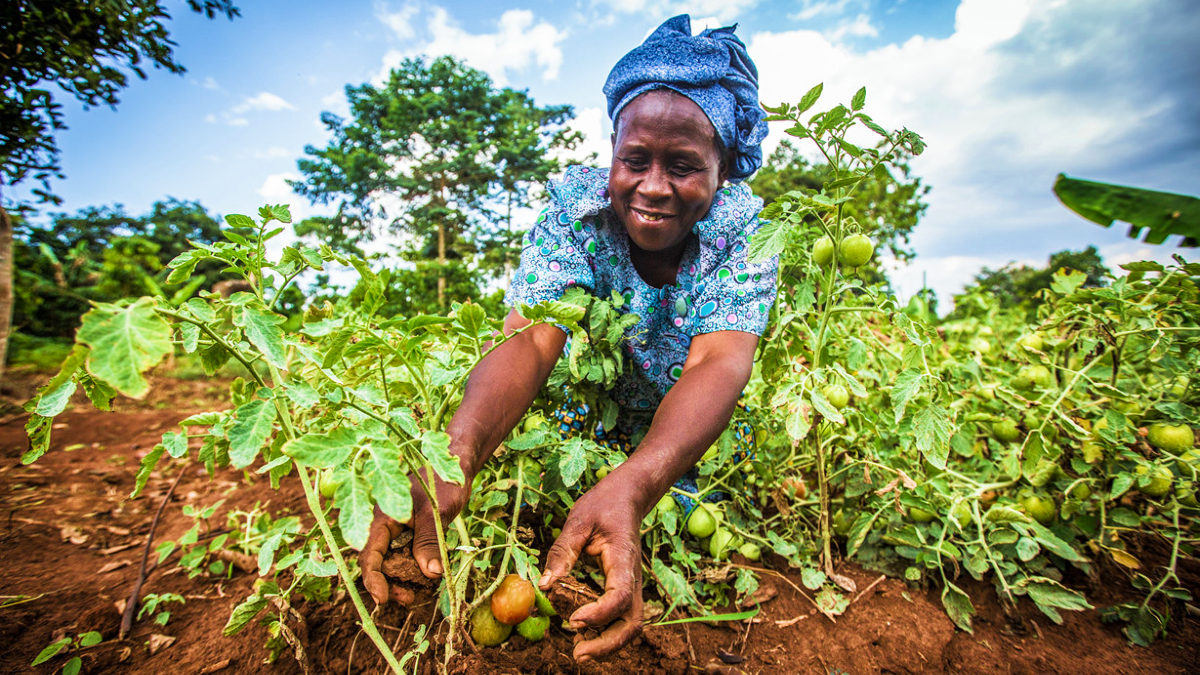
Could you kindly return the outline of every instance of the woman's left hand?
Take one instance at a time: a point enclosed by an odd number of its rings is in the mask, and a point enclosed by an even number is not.
[[[569,575],[581,551],[598,557],[605,577],[605,591],[599,599],[576,610],[569,618],[570,626],[578,630],[589,628],[602,631],[598,637],[587,639],[577,635],[574,657],[580,663],[607,656],[633,641],[642,632],[643,616],[641,549],[639,528],[641,519],[636,502],[636,488],[615,471],[589,491],[575,504],[559,536],[550,549],[545,572],[539,582],[539,588],[547,591],[558,578]]]

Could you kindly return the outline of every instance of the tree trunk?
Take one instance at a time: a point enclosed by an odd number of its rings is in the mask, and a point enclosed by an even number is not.
[[[13,310],[13,275],[14,271],[13,262],[13,234],[12,223],[8,212],[0,205],[0,380],[4,375],[7,356],[7,350]]]
[[[446,263],[445,236],[445,223],[439,223],[438,234],[438,272],[437,295],[439,307],[445,307],[446,271],[445,267]]]
[[[445,308],[446,267],[445,217],[444,212],[446,203],[445,192],[445,176],[440,176],[439,181],[438,198],[441,203],[443,213],[438,226],[438,270],[437,297],[439,307]]]

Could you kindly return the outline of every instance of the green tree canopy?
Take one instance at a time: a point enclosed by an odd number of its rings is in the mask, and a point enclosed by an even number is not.
[[[174,58],[173,43],[165,22],[172,18],[161,0],[111,0],[101,3],[85,0],[11,0],[0,9],[0,55],[4,60],[0,75],[4,101],[0,109],[0,176],[6,184],[15,185],[32,176],[43,184],[35,193],[43,199],[54,200],[49,191],[49,179],[62,176],[54,134],[64,128],[61,104],[57,103],[50,88],[54,84],[86,106],[117,105],[119,92],[128,85],[128,71],[145,80],[145,62],[177,74],[186,71]],[[229,0],[186,0],[191,9],[212,18],[220,14],[232,19],[240,12]]]
[[[382,234],[407,235],[403,254],[410,260],[435,259],[439,305],[446,303],[447,260],[471,261],[484,249],[512,249],[514,242],[510,227],[503,227],[504,216],[530,203],[530,186],[542,182],[561,167],[553,152],[574,146],[581,137],[565,127],[574,114],[570,106],[537,107],[527,93],[506,89],[497,91],[486,74],[445,56],[428,62],[420,58],[404,60],[379,88],[369,84],[345,89],[352,113],[349,121],[325,112],[321,120],[334,136],[325,148],[305,147],[308,157],[298,162],[305,179],[291,183],[294,190],[318,203],[337,205],[336,216],[309,219],[297,226],[297,233],[318,236],[331,245],[353,252]],[[512,259],[511,251],[493,257],[498,268]]]
[[[85,208],[72,215],[64,213],[52,214],[50,224],[41,227],[17,218],[14,249],[18,281],[13,323],[19,330],[38,337],[70,337],[90,302],[159,294],[166,276],[166,263],[189,247],[188,240],[210,244],[222,239],[220,222],[199,203],[172,199],[155,203],[149,215],[130,216],[121,205]],[[192,288],[208,288],[224,277],[219,264],[206,262],[196,267]]]
[[[1038,269],[1013,263],[998,269],[984,268],[974,278],[974,282],[960,294],[955,296],[955,308],[950,317],[961,318],[972,315],[982,306],[979,299],[986,298],[1002,309],[1025,308],[1031,318],[1042,301],[1041,291],[1050,288],[1055,272],[1064,268],[1080,272],[1087,275],[1083,287],[1097,287],[1107,285],[1106,277],[1111,274],[1094,245],[1080,251],[1062,250],[1050,256],[1046,267]]]

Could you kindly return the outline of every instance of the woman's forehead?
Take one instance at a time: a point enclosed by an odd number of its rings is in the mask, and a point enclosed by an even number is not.
[[[646,127],[652,130],[699,133],[707,140],[717,141],[716,130],[702,109],[689,98],[671,89],[662,88],[653,90],[640,95],[624,107],[618,117],[615,127],[615,132],[618,137],[631,125],[636,122],[639,129]]]

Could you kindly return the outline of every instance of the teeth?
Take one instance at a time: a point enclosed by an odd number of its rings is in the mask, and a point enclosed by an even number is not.
[[[642,217],[646,220],[651,221],[658,221],[662,219],[662,215],[656,215],[648,214],[643,212],[639,212]]]

